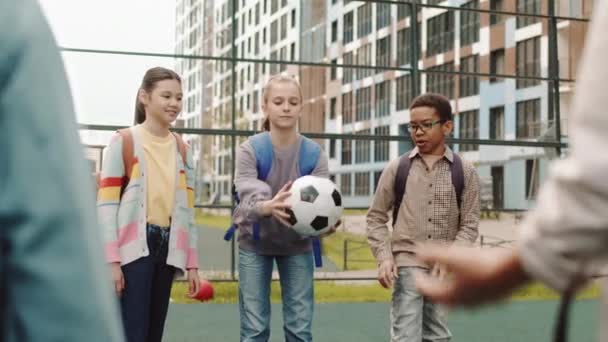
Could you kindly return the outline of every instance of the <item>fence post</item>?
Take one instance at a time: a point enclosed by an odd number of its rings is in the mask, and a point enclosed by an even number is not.
[[[348,248],[348,240],[344,240],[343,245],[343,268],[346,272],[347,268]]]

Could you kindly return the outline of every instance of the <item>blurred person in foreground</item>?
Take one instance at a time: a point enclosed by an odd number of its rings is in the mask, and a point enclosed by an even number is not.
[[[608,1],[597,1],[591,26],[582,61],[570,124],[570,155],[566,159],[555,162],[548,179],[541,189],[536,209],[531,211],[521,227],[522,234],[515,249],[482,251],[463,247],[443,248],[426,246],[417,250],[419,261],[443,263],[449,269],[450,275],[446,280],[440,281],[422,274],[417,275],[416,283],[420,292],[438,302],[453,305],[476,305],[506,297],[517,288],[535,279],[566,295],[579,289],[592,271],[596,270],[608,260],[608,182],[605,177],[608,172],[608,158],[604,155],[608,145],[608,114],[605,108],[606,96],[605,83],[608,78],[608,67],[604,59],[608,52]],[[601,324],[601,340],[608,340],[608,324]],[[607,296],[603,295],[603,322],[607,323]]]
[[[84,341],[117,342],[123,341],[116,299],[112,296],[109,273],[102,260],[102,247],[92,197],[93,185],[87,171],[83,148],[79,140],[72,101],[62,61],[52,34],[37,2],[32,0],[0,0],[0,143],[0,342],[20,341],[79,342]]]

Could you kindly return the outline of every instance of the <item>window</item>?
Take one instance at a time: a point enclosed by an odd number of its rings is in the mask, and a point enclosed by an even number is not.
[[[372,49],[371,42],[357,49],[357,64],[361,66],[372,66]],[[374,69],[362,68],[356,69],[357,79],[362,79],[370,76],[374,74]]]
[[[341,193],[343,197],[346,196],[351,196],[351,175],[352,174],[349,173],[345,174],[341,174],[340,177],[340,183]]]
[[[400,66],[411,63],[411,34],[410,28],[405,28],[397,31],[397,65]],[[419,59],[421,55],[421,40],[417,38],[417,59]],[[418,24],[418,32],[420,32],[420,24]]]
[[[284,61],[287,60],[287,46],[286,48],[285,46],[280,49],[280,60]],[[280,66],[280,70],[281,72],[285,70],[286,70],[287,66],[286,64],[281,64]]]
[[[291,43],[290,47],[290,51],[291,61],[295,61],[296,59],[296,48],[295,43]]]
[[[434,17],[427,21],[427,56],[431,56],[448,51],[453,49],[454,39],[454,30],[453,32],[454,23],[453,12],[450,11]]]
[[[462,10],[460,13],[460,38],[461,46],[466,46],[478,41],[479,39],[479,13],[470,11]],[[467,9],[478,9],[479,5],[478,0],[473,0],[463,5],[462,8]]]
[[[525,178],[526,182],[525,186],[526,192],[526,199],[532,199],[536,198],[538,192],[539,184],[539,165],[540,163],[538,159],[532,160],[528,159],[530,160],[526,160],[526,171]]]
[[[382,117],[390,115],[390,100],[391,88],[390,90],[391,81],[387,80],[375,85],[375,117]]]
[[[330,110],[329,108],[330,115],[330,119],[333,120],[336,118],[336,113],[337,99],[334,97],[333,96],[330,100]]]
[[[337,79],[337,66],[336,68],[337,63],[337,59],[333,59],[332,61],[331,59],[331,65],[330,76],[330,80],[332,80],[332,81]]]
[[[281,26],[280,31],[281,29],[280,40],[281,40],[285,39],[287,36],[287,14],[285,14],[280,18],[281,24]]]
[[[540,14],[540,0],[517,0],[517,13],[536,14]],[[539,18],[531,16],[517,16],[517,20],[516,27],[520,28],[531,25],[535,23],[539,22]]]
[[[374,193],[376,192],[379,181],[382,174],[382,171],[375,171],[374,174]]]
[[[255,7],[255,25],[259,25],[260,23],[260,3],[257,3]]]
[[[352,92],[348,92],[350,93],[343,94],[342,97],[342,118],[343,124],[347,124],[352,122],[353,120],[352,105]]]
[[[448,63],[430,68],[426,69],[434,72],[426,73],[427,81],[427,92],[442,94],[450,99],[454,97],[454,74],[443,74],[438,71],[453,71],[454,67],[453,63]]]
[[[253,113],[255,113],[259,112],[259,99],[258,92],[257,90],[253,92],[253,110],[252,108]],[[257,68],[256,69],[257,71]]]
[[[270,39],[270,43],[271,45],[275,45],[278,41],[278,32],[279,28],[278,21],[276,20],[271,23],[270,35],[271,35]]]
[[[334,159],[336,156],[336,141],[335,139],[331,139],[330,141],[329,139],[329,157],[330,159]]]
[[[279,8],[279,5],[278,0],[271,0],[271,12],[269,13],[273,14],[277,12]]]
[[[366,163],[370,162],[371,142],[370,140],[355,140],[355,163],[357,164]],[[370,130],[368,129],[357,132],[357,134],[366,135],[370,135]]]
[[[336,42],[338,37],[338,21],[336,20],[332,22],[331,27],[331,42]]]
[[[254,38],[254,54],[257,55],[258,55],[260,51],[259,36],[259,32],[256,32]]]
[[[364,5],[360,6],[357,10],[358,32],[357,30],[358,36],[356,37],[361,38],[370,34],[372,30],[372,3],[365,3]]]
[[[536,99],[519,102],[516,105],[516,138],[531,139],[537,138],[540,134],[541,123],[540,122],[540,99]]]
[[[503,140],[504,138],[504,107],[495,107],[490,109],[490,139],[494,139]]]
[[[413,99],[413,93],[411,87],[411,76],[410,74],[404,75],[396,79],[396,111],[408,109],[412,99]]]
[[[368,196],[370,188],[369,185],[370,176],[369,172],[359,172],[355,173],[355,196]]]
[[[478,110],[462,112],[459,115],[459,138],[468,139],[479,139],[478,113],[479,114]],[[466,151],[474,151],[478,150],[478,145],[466,144],[461,144],[459,150],[463,152]]]
[[[271,74],[275,74],[278,73],[279,68],[279,64],[273,63],[271,64],[270,65],[270,72]],[[270,55],[270,60],[273,61],[277,61],[278,59],[278,55],[277,51],[273,51]]]
[[[352,164],[352,160],[351,145],[352,141],[350,140],[342,140],[341,143],[341,165],[347,165]]]
[[[504,11],[503,2],[503,0],[490,0],[490,10],[495,11]],[[490,23],[491,25],[495,25],[501,23],[504,19],[502,15],[500,14],[491,14],[490,17]]]
[[[504,68],[505,64],[505,60],[504,49],[501,49],[490,52],[490,73],[496,75],[505,73]],[[504,79],[496,77],[490,77],[490,83],[500,82]]]
[[[391,57],[391,36],[389,35],[377,41],[376,48],[376,66],[383,66],[390,67]],[[381,72],[383,71],[378,69],[377,71]]]
[[[479,78],[476,76],[472,76],[460,75],[460,97],[464,97],[471,96],[479,94]],[[466,72],[472,72],[476,73],[479,72],[479,59],[478,55],[474,55],[461,59],[460,64],[461,71]]]
[[[398,151],[399,155],[403,155],[405,153],[409,151],[413,148],[413,144],[411,139],[406,139],[408,140],[400,140],[398,143]],[[408,130],[408,124],[402,124],[398,126],[399,130],[399,135],[405,137],[410,137],[410,134]]]
[[[371,87],[361,88],[361,89],[357,90],[356,95],[356,121],[363,121],[371,119]]]
[[[377,3],[376,14],[376,30],[386,27],[390,25],[391,17],[391,4]]]
[[[291,27],[294,28],[296,27],[296,12],[294,8],[291,12]]]
[[[343,84],[347,84],[352,82],[353,81],[353,77],[354,71],[352,68],[346,67],[344,68],[343,69]],[[353,65],[353,55],[352,51],[348,52],[343,55],[343,64],[348,65]]]
[[[540,37],[536,37],[524,41],[518,42],[516,46],[516,72],[518,76],[525,76],[540,77]],[[540,84],[540,80],[528,79],[517,79],[516,84],[518,89],[533,86]]]
[[[353,41],[353,28],[354,22],[353,13],[352,11],[350,12],[345,14],[343,20],[343,32],[344,38],[343,36],[344,44],[345,44],[349,43]]]
[[[389,140],[374,140],[374,162],[389,161]],[[390,126],[386,125],[387,126],[382,126],[374,128],[374,135],[378,137],[381,136],[386,136],[390,135]]]
[[[411,10],[411,6],[408,4],[398,4],[397,7],[397,20],[400,21],[410,16]],[[420,6],[418,7],[417,8],[417,13],[420,13],[422,7]]]

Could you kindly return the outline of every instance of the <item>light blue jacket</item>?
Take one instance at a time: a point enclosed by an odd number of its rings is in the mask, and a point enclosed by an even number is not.
[[[0,311],[0,341],[91,342],[119,342],[123,339],[115,297],[112,292],[108,269],[104,263],[101,240],[94,209],[93,185],[87,171],[75,121],[73,105],[61,58],[48,26],[36,0],[0,0]]]

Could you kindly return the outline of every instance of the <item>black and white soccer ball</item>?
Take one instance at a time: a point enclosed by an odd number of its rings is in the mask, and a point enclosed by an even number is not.
[[[287,201],[292,207],[286,210],[290,216],[289,221],[295,231],[304,237],[317,236],[326,232],[340,220],[343,211],[342,198],[341,194],[336,186],[331,180],[314,176],[304,176],[297,179],[292,185],[290,190],[291,194]]]

